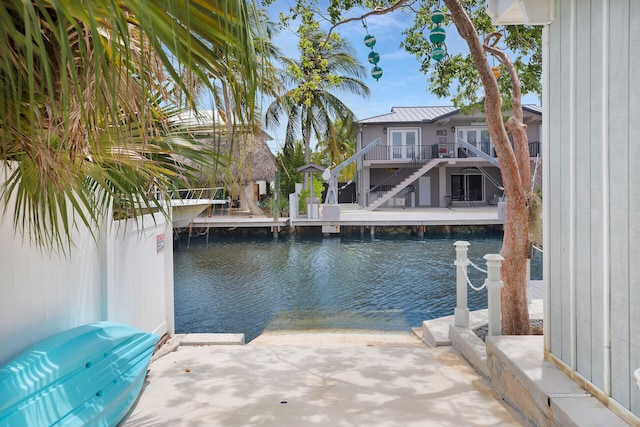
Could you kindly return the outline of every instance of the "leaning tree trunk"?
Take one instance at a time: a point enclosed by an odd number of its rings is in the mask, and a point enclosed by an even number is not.
[[[246,202],[246,206],[249,210],[252,215],[260,215],[264,213],[257,203],[254,199],[253,186],[253,182],[247,182],[242,185],[244,200]]]
[[[522,123],[522,116],[521,104],[519,109],[520,119],[518,120],[518,111],[514,111],[514,117],[510,126],[518,154],[514,152],[509,140],[501,112],[501,98],[496,79],[493,74],[485,53],[485,49],[478,37],[477,30],[459,2],[455,0],[444,0],[461,37],[467,42],[474,64],[479,72],[485,91],[485,113],[489,130],[499,161],[507,201],[504,237],[501,254],[504,258],[501,275],[504,285],[502,292],[502,334],[520,335],[530,333],[530,327],[526,291],[527,282],[526,277],[527,252],[529,229],[529,215],[527,205],[527,191],[530,171],[527,147],[526,166],[521,155],[522,133],[526,141],[526,129]],[[519,91],[513,95],[518,97],[516,104],[520,103]]]

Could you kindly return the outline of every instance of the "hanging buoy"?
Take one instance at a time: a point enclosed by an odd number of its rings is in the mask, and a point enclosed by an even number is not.
[[[382,77],[383,71],[380,67],[376,66],[374,66],[371,71],[371,74],[373,78],[377,81]]]
[[[375,51],[371,51],[368,56],[368,60],[371,64],[375,64],[374,65],[378,63],[380,59],[380,55],[376,52]]]
[[[429,38],[432,44],[440,44],[444,43],[446,37],[446,33],[444,29],[440,27],[434,27],[430,32]]]
[[[492,67],[492,72],[493,74],[496,79],[500,77],[501,73],[501,71],[499,67]]]
[[[436,46],[431,52],[431,58],[435,60],[436,61],[440,61],[445,57],[446,53],[445,49],[440,46]]]
[[[441,10],[436,8],[432,11],[431,16],[431,21],[436,24],[440,23],[444,20],[445,16],[444,12]]]
[[[368,34],[364,36],[364,43],[367,47],[371,48],[376,44],[376,40],[375,36]]]

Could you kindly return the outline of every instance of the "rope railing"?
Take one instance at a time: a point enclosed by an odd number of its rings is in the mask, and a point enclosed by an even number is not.
[[[479,286],[474,286],[467,274],[467,272],[465,268],[464,271],[465,278],[469,287],[475,291],[482,291],[486,286],[486,280],[483,284]],[[483,270],[479,268],[469,260],[469,264],[475,268],[479,271],[484,272],[486,275],[487,271]]]
[[[456,267],[456,293],[455,326],[464,327],[469,328],[469,310],[467,306],[467,285],[477,292],[487,287],[487,291],[489,320],[489,336],[501,335],[501,323],[500,290],[503,286],[500,276],[500,271],[503,258],[498,254],[488,254],[483,257],[487,263],[487,269],[483,270],[468,259],[467,254],[470,243],[465,241],[458,241],[454,243],[456,254],[456,259],[454,263]],[[472,284],[467,274],[467,266],[470,265],[480,271],[487,274],[487,278],[484,282],[482,286],[477,287]]]

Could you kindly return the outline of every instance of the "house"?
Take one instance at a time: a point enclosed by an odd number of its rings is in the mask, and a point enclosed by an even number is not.
[[[637,262],[640,252],[640,146],[634,138],[640,130],[640,82],[638,53],[640,44],[640,4],[635,0],[543,0],[525,3],[514,0],[494,0],[489,3],[490,13],[501,23],[545,24],[543,31],[543,110],[546,117],[543,132],[545,154],[543,223],[544,227],[545,332],[544,355],[632,425],[640,425],[640,272]],[[532,17],[542,17],[538,23]]]
[[[359,160],[357,165],[358,199],[360,205],[369,209],[385,206],[420,207],[450,207],[458,205],[479,206],[496,203],[503,194],[501,176],[486,122],[482,114],[465,115],[458,108],[450,106],[428,106],[424,107],[393,107],[389,113],[360,120],[361,129],[358,140],[358,151],[372,143],[379,143]],[[542,120],[542,111],[540,107],[526,104],[523,108],[529,141],[529,148],[532,164],[541,157],[540,142]]]

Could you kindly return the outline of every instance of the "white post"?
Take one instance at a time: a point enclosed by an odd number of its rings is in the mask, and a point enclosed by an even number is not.
[[[527,304],[531,304],[531,299],[532,301],[531,294],[531,277],[530,279],[531,273],[531,260],[527,258],[526,269],[526,277],[527,285],[526,289],[527,297]]]
[[[503,287],[503,283],[500,279],[501,264],[504,259],[500,254],[488,254],[484,256],[487,266],[487,273],[486,285],[488,293],[488,336],[497,336],[501,335],[501,288]]]
[[[290,193],[289,196],[290,220],[292,220],[297,219],[298,215],[298,193]]]
[[[455,326],[469,328],[469,310],[467,306],[467,285],[466,272],[469,261],[467,257],[468,247],[470,243],[466,241],[456,241],[454,244],[456,252],[456,259],[454,263],[456,266],[456,307],[454,312],[455,316]]]

